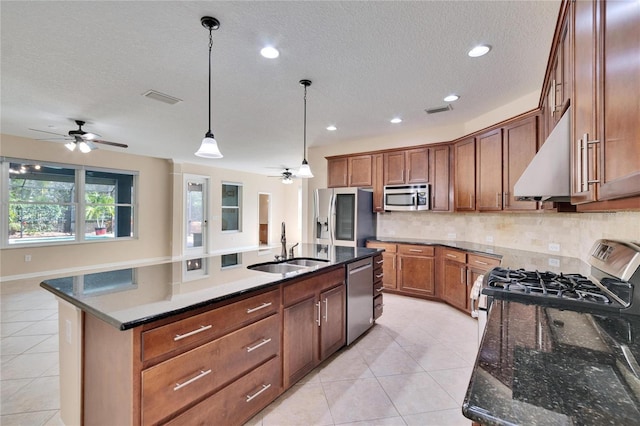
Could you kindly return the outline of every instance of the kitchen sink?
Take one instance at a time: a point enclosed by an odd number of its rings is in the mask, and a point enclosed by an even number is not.
[[[254,270],[271,273],[282,274],[287,274],[287,273],[303,271],[315,267],[327,265],[328,260],[318,259],[298,258],[286,261],[278,262],[272,262],[250,265],[246,268]]]

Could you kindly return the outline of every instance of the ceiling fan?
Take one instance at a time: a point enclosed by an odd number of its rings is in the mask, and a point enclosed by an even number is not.
[[[293,179],[298,177],[289,169],[291,168],[284,168],[284,170],[278,175],[269,177],[276,177],[280,178],[282,183],[285,184],[291,184],[293,183]]]
[[[60,138],[37,139],[40,140],[64,140],[68,141],[65,145],[70,151],[74,151],[77,147],[82,153],[87,153],[97,148],[96,144],[100,144],[113,146],[121,148],[128,148],[128,145],[99,139],[102,136],[91,132],[87,132],[82,129],[82,126],[85,125],[85,121],[79,120],[74,120],[78,127],[78,129],[70,130],[67,135],[47,131],[36,129],[28,129],[31,130],[60,136]]]

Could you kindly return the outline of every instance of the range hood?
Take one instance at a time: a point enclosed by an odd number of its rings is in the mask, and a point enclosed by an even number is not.
[[[514,186],[514,196],[517,201],[545,201],[568,202],[571,194],[570,187],[570,161],[571,107],[569,107],[523,173]]]

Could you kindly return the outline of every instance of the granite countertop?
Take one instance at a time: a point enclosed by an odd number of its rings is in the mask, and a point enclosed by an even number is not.
[[[540,425],[611,424],[637,424],[640,412],[640,317],[577,312],[496,299],[490,308],[486,329],[463,405],[463,415],[484,425],[536,424]]]
[[[221,255],[205,256],[201,258],[209,274],[186,273],[186,259],[173,262],[147,265],[125,269],[110,270],[42,281],[40,286],[58,297],[122,330],[126,330],[137,326],[235,297],[250,292],[270,287],[332,266],[349,263],[376,254],[378,250],[359,247],[355,248],[312,244],[302,244],[294,249],[294,257],[322,259],[327,260],[327,264],[284,274],[278,274],[246,269],[250,265],[274,261],[275,254],[280,254],[279,248],[245,251],[239,254],[239,264],[223,269]]]
[[[590,266],[585,262],[577,258],[553,255],[546,253],[533,252],[497,246],[454,240],[437,240],[406,238],[383,237],[368,240],[388,243],[428,245],[433,246],[440,246],[458,249],[487,256],[492,256],[501,259],[501,267],[516,269],[521,268],[529,270],[533,270],[548,271],[558,273],[579,273],[583,275],[590,275]]]

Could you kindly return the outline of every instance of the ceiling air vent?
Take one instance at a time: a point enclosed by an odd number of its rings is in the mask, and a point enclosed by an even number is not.
[[[427,114],[432,114],[439,113],[451,110],[453,109],[450,103],[449,105],[443,106],[428,109],[424,109]]]
[[[154,90],[150,90],[142,94],[144,96],[151,99],[172,105],[180,102],[183,100],[162,93]]]

